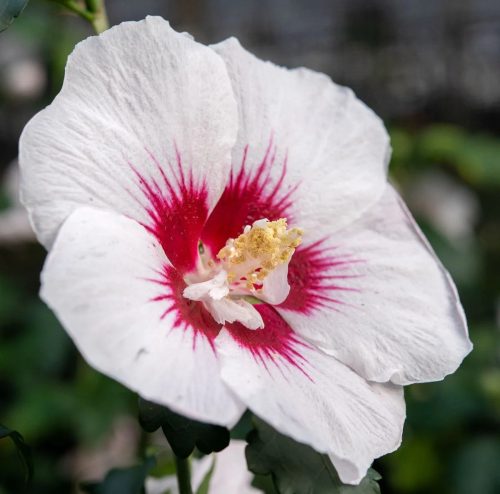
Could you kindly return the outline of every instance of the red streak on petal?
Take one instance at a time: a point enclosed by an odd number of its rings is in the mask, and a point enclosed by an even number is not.
[[[210,249],[212,255],[216,255],[225,244],[228,238],[235,238],[242,233],[244,227],[259,219],[266,218],[272,221],[284,217],[291,221],[290,207],[292,203],[291,197],[297,186],[285,190],[284,181],[287,167],[286,158],[282,164],[275,164],[276,149],[271,138],[265,154],[260,164],[255,169],[247,165],[248,145],[244,151],[241,168],[238,173],[231,172],[229,182],[215,208],[209,217],[202,233],[202,243]],[[281,167],[279,178],[272,178],[271,171],[272,167]]]
[[[132,167],[138,179],[140,188],[147,201],[145,207],[150,220],[144,227],[157,238],[170,262],[181,272],[187,272],[195,269],[198,256],[198,245],[200,234],[208,216],[207,191],[205,184],[195,184],[191,172],[187,178],[183,168],[180,154],[177,151],[177,174],[171,165],[168,165],[168,175],[162,166],[150,152],[149,154],[159,172],[159,179],[145,177]]]
[[[299,312],[309,315],[318,309],[325,308],[332,310],[338,310],[338,305],[344,305],[343,301],[339,298],[340,292],[357,291],[357,289],[346,286],[344,281],[358,276],[345,274],[345,270],[352,265],[361,261],[345,255],[339,256],[334,254],[334,248],[325,246],[322,240],[309,245],[297,248],[289,263],[288,280],[291,288],[288,297],[279,307],[283,309]]]
[[[185,331],[190,328],[194,331],[193,349],[195,349],[197,338],[202,337],[207,338],[213,348],[215,339],[219,333],[222,326],[217,323],[205,308],[202,303],[190,300],[183,297],[183,291],[186,286],[181,274],[176,269],[171,266],[164,266],[163,270],[158,273],[158,278],[147,280],[160,285],[160,292],[152,301],[164,304],[165,308],[161,317],[162,319],[170,314],[174,314],[174,330],[180,329]]]
[[[239,346],[250,353],[256,361],[260,363],[267,369],[270,364],[278,366],[284,361],[296,368],[307,376],[303,365],[307,362],[300,352],[300,348],[307,345],[298,338],[290,327],[284,320],[270,305],[262,304],[253,306],[258,310],[262,317],[265,325],[263,329],[255,330],[251,330],[239,323],[227,323],[225,326],[234,340],[239,344]]]

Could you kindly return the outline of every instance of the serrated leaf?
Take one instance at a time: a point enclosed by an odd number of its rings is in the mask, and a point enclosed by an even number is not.
[[[9,437],[14,444],[17,450],[20,459],[24,467],[25,471],[25,480],[27,485],[30,484],[33,477],[33,461],[32,456],[31,449],[26,443],[22,435],[18,432],[10,429],[0,424],[0,439]]]
[[[15,18],[19,16],[27,4],[29,0],[0,0],[0,32],[8,28]]]
[[[380,494],[380,489],[377,482],[380,478],[379,474],[371,469],[368,474],[358,486],[344,485],[340,480],[336,471],[327,455],[318,453],[308,446],[299,443],[279,433],[260,419],[255,418],[255,428],[247,439],[249,443],[246,449],[246,454],[248,466],[253,473],[261,475],[272,475],[275,486],[279,494]]]
[[[208,454],[221,451],[229,445],[230,435],[228,428],[189,419],[166,408],[139,398],[139,420],[143,428],[148,432],[153,432],[160,427],[176,456],[180,458],[187,458],[193,451],[196,446],[203,454]]]
[[[82,489],[89,494],[142,494],[144,491],[144,485],[146,477],[155,464],[155,460],[152,456],[145,460],[143,464],[121,469],[113,469],[109,471],[104,480],[100,483],[87,483],[81,485]]]

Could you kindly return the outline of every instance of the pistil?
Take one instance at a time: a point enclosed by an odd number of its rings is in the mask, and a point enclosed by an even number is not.
[[[218,323],[239,322],[250,329],[262,328],[264,324],[259,312],[246,298],[254,297],[268,303],[277,304],[282,302],[288,294],[289,290],[287,279],[288,263],[301,241],[303,231],[299,228],[288,229],[286,219],[283,218],[275,221],[259,220],[245,227],[243,233],[235,239],[229,239],[217,255],[217,261],[208,257],[202,246],[200,246],[200,263],[198,272],[189,274],[185,279],[188,285],[183,292],[184,297],[203,303]]]
[[[300,245],[303,232],[300,228],[287,229],[287,219],[283,218],[275,221],[269,221],[265,219],[258,220],[251,226],[246,226],[243,233],[235,239],[229,239],[226,244],[219,252],[216,257],[223,263],[228,274],[228,279],[232,282],[244,281],[247,290],[258,290],[265,278],[277,267],[288,262],[295,251],[296,247]]]

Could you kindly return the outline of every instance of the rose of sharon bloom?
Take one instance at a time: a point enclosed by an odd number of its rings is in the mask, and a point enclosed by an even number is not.
[[[358,483],[374,459],[399,447],[405,414],[402,385],[441,379],[456,369],[471,348],[464,316],[453,284],[386,177],[390,149],[387,133],[379,119],[346,88],[335,85],[327,76],[304,69],[287,70],[253,57],[233,38],[208,48],[171,29],[164,19],[148,17],[145,21],[124,23],[79,44],[69,58],[63,88],[52,104],[33,118],[21,137],[22,196],[40,241],[50,250],[42,275],[41,296],[54,311],[89,363],[145,397],[194,419],[232,427],[247,407],[281,432],[330,456],[343,482]]]
[[[209,482],[208,490],[208,494],[259,494],[263,491],[252,486],[253,475],[247,469],[245,457],[245,450],[246,442],[239,440],[232,440],[227,448],[220,453],[204,457],[200,460],[193,460],[192,465],[192,487],[195,492],[197,491],[213,467]],[[168,491],[171,494],[178,494],[177,476],[173,475],[158,479],[150,477],[146,479],[146,494],[163,494]]]

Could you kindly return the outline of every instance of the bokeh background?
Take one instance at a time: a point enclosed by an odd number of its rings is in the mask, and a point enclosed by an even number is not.
[[[500,494],[500,2],[493,0],[405,0],[256,0],[148,0],[136,1],[107,0],[111,25],[155,13],[169,19],[176,29],[189,31],[201,42],[215,42],[232,35],[261,57],[291,67],[303,65],[330,74],[335,81],[349,86],[386,121],[394,146],[391,175],[429,239],[456,282],[468,317],[475,349],[456,374],[443,382],[407,387],[408,416],[403,445],[398,451],[376,462],[383,494]],[[143,436],[137,425],[135,395],[92,370],[83,361],[53,315],[37,298],[39,275],[45,252],[34,240],[16,197],[16,160],[19,134],[29,118],[52,100],[61,87],[66,58],[76,43],[92,33],[85,21],[66,13],[48,0],[32,0],[20,18],[0,38],[0,422],[21,432],[33,450],[36,470],[33,493],[75,493],[77,481],[101,478],[110,467],[133,464],[146,444],[162,439]],[[0,440],[0,494],[16,494],[22,492],[22,467],[9,440]]]

